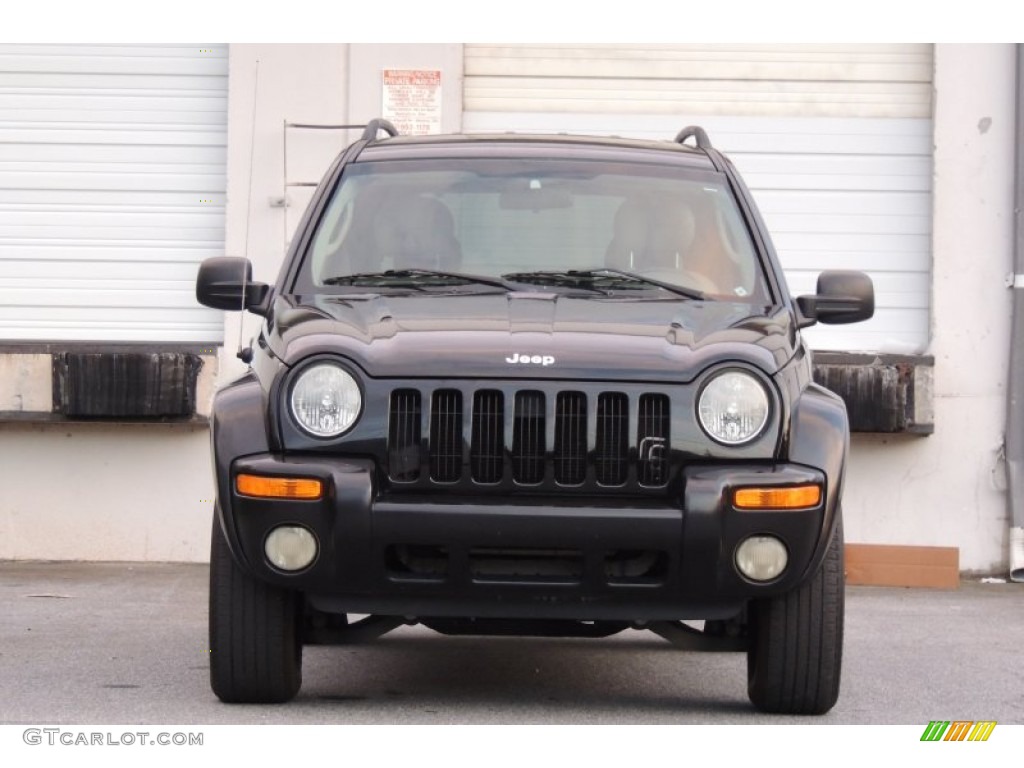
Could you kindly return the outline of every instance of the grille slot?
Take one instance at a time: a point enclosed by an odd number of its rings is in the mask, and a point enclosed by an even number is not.
[[[627,479],[628,463],[629,404],[627,396],[623,393],[602,393],[598,399],[596,433],[595,468],[597,482],[603,485],[622,485]]]
[[[667,469],[669,446],[669,430],[670,426],[668,397],[662,394],[645,394],[640,397],[638,420],[637,447],[638,451],[637,472],[638,480],[643,486],[663,486],[667,481]]]
[[[468,554],[471,577],[476,581],[522,581],[541,580],[576,581],[583,576],[584,560],[582,552],[574,550],[484,547],[473,547]]]
[[[504,396],[499,390],[481,390],[474,394],[471,448],[471,474],[474,481],[480,483],[496,483],[502,481],[504,470]]]
[[[433,393],[432,400],[430,426],[430,475],[433,480],[439,482],[454,482],[461,478],[463,457],[462,422],[462,393],[457,390],[438,390]]]
[[[587,398],[583,392],[560,392],[557,397],[556,404],[554,458],[554,475],[557,482],[567,485],[575,485],[582,484],[586,478],[587,460]]]
[[[389,475],[392,480],[400,482],[411,482],[417,480],[420,474],[421,412],[421,395],[417,390],[402,389],[392,392],[389,414],[389,440],[388,449]]]
[[[546,439],[545,394],[537,391],[523,391],[516,393],[515,402],[512,456],[513,478],[521,484],[538,484],[544,480],[545,447]]]

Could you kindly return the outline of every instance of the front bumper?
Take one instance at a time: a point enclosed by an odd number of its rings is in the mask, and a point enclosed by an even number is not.
[[[789,486],[819,482],[824,492],[827,479],[822,471],[794,464],[696,465],[684,468],[682,496],[640,499],[583,497],[577,495],[476,497],[433,494],[386,494],[376,486],[374,463],[366,460],[264,454],[235,460],[231,474],[320,478],[326,491],[321,499],[310,501],[250,498],[232,491],[219,499],[223,525],[237,560],[259,579],[304,592],[313,607],[337,612],[399,615],[642,621],[671,619],[726,618],[736,614],[748,599],[787,592],[816,570],[821,558],[822,529],[830,530],[834,515],[825,492],[816,508],[786,511],[740,511],[731,507],[732,489],[744,486]],[[734,551],[746,537],[766,533],[781,538],[789,554],[788,568],[774,582],[758,585],[743,578],[734,566]],[[271,567],[264,554],[264,539],[275,526],[298,524],[311,530],[319,543],[318,557],[308,569],[288,575]]]

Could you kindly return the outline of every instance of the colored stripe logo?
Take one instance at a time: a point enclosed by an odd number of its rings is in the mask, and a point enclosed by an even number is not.
[[[997,724],[997,721],[930,721],[921,737],[920,741],[987,741]]]

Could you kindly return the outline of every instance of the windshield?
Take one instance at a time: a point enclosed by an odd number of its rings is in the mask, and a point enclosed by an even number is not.
[[[353,163],[345,171],[318,224],[298,282],[305,287],[339,292],[377,288],[424,290],[443,285],[474,285],[473,289],[584,290],[594,295],[648,294],[765,303],[767,295],[756,252],[723,176],[686,167],[583,161],[494,159],[429,160]]]

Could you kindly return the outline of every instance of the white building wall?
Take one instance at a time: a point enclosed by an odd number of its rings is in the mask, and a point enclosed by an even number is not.
[[[16,424],[0,425],[0,559],[151,561],[204,561],[208,559],[213,486],[208,430],[200,425],[150,425]]]
[[[854,435],[845,500],[848,542],[959,547],[962,570],[1001,570],[1006,562],[1008,520],[1001,450],[1005,421],[1005,390],[1010,339],[1011,295],[1003,280],[1012,270],[1015,51],[1013,45],[938,45],[935,52],[935,160],[931,354],[935,356],[935,433],[927,438]]]

